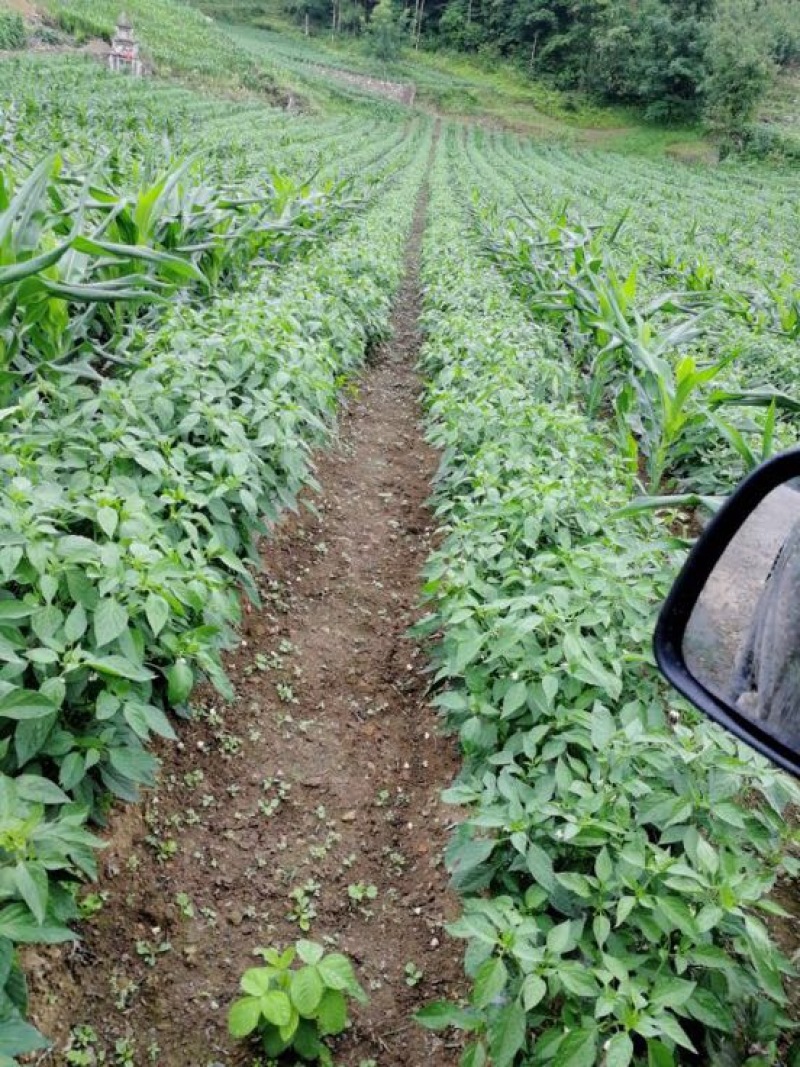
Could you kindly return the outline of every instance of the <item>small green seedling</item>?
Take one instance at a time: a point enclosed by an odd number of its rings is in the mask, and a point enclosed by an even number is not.
[[[410,961],[406,963],[404,970],[406,986],[414,987],[422,981],[423,977],[423,972],[414,962]]]
[[[347,890],[348,896],[352,901],[361,902],[365,900],[372,900],[376,899],[378,892],[377,887],[372,884],[366,884],[362,882],[348,884]]]
[[[249,969],[242,976],[240,984],[245,996],[234,1002],[230,1009],[228,1021],[230,1034],[237,1039],[257,1034],[268,1057],[275,1057],[290,1049],[303,1060],[333,1067],[333,1058],[323,1040],[326,1036],[340,1034],[349,1023],[347,997],[366,1003],[366,995],[356,979],[351,962],[341,953],[326,954],[322,945],[306,940],[300,940],[280,954],[275,948],[259,949],[266,966]],[[302,966],[292,967],[298,958]]]

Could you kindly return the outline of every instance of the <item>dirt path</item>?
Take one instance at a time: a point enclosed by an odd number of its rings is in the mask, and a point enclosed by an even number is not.
[[[455,746],[437,736],[435,716],[425,704],[423,656],[405,634],[416,613],[420,571],[433,532],[426,502],[437,459],[421,438],[413,367],[420,342],[418,261],[428,196],[422,191],[407,253],[407,274],[394,310],[394,337],[376,356],[343,417],[339,447],[319,459],[318,519],[309,513],[285,523],[264,550],[263,609],[248,612],[240,649],[228,660],[238,699],[226,706],[207,693],[203,717],[182,733],[182,749],[166,751],[161,787],[145,806],[116,817],[94,902],[103,906],[84,930],[85,942],[76,950],[40,950],[33,955],[33,1016],[62,1046],[42,1063],[149,1064],[182,1067],[254,1062],[226,1033],[226,1012],[257,946],[289,944],[302,935],[335,944],[352,957],[371,1000],[335,1050],[342,1067],[455,1067],[458,1051],[410,1020],[415,1006],[459,987],[461,949],[443,936],[443,923],[456,914],[440,859],[450,816],[437,797],[458,769]],[[108,1059],[69,1060],[62,1050],[71,1025],[91,1026],[85,1042]]]

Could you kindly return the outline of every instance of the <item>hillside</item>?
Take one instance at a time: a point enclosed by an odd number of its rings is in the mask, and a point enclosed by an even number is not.
[[[117,20],[123,9],[132,19],[144,52],[159,74],[167,77],[174,74],[197,83],[223,85],[262,93],[278,99],[280,92],[275,74],[268,65],[244,54],[235,47],[215,23],[192,6],[179,0],[79,0],[38,0],[20,5],[18,0],[0,0],[0,9],[21,10],[23,14],[47,19],[78,42],[93,38],[110,41]]]

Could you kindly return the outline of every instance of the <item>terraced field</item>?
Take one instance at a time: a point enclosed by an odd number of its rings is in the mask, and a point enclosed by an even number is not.
[[[0,1063],[102,1064],[338,1063],[352,1067],[616,1067],[735,1063],[788,1065],[795,1008],[797,786],[689,711],[656,676],[649,647],[655,615],[697,525],[749,468],[797,439],[797,175],[764,166],[692,166],[582,150],[313,87],[318,73],[297,78],[323,112],[278,107],[306,60],[291,46],[275,59],[268,35],[231,36],[215,70],[206,44],[188,84],[168,79],[179,44],[165,33],[157,78],[115,78],[86,56],[21,54],[0,60],[0,375],[3,484],[0,489]],[[102,29],[116,11],[68,1],[62,10]],[[223,71],[262,71],[270,89],[226,82]]]

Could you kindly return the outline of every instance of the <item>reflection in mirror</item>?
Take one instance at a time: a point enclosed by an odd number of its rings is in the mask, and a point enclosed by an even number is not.
[[[797,479],[772,491],[746,520],[724,552],[707,581],[694,608],[683,641],[683,655],[689,671],[707,690],[792,748],[800,745],[800,486]]]

